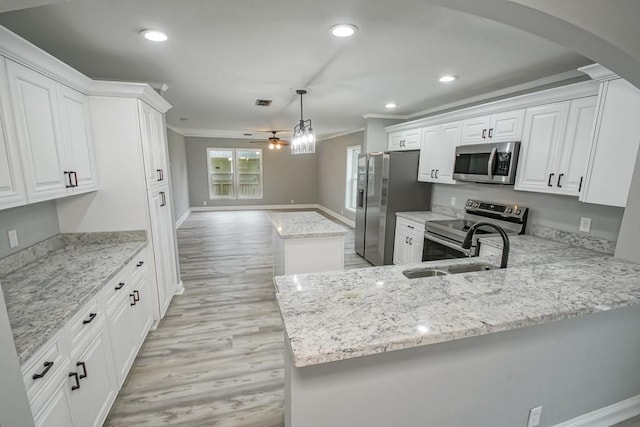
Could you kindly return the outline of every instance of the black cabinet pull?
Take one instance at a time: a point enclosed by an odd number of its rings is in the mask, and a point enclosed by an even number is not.
[[[483,129],[482,134],[482,138],[485,139],[486,137],[486,133],[487,129]]]
[[[136,265],[136,267],[141,267],[144,263],[144,261],[139,261]]]
[[[548,186],[551,187],[552,187],[551,181],[552,177],[556,174],[552,173],[550,175],[549,173]]]
[[[133,298],[133,302],[129,305],[134,306],[135,306],[137,301],[134,294],[130,294],[129,296]]]
[[[583,182],[583,177],[581,177],[580,180],[578,192],[581,192],[581,190]]]
[[[136,302],[140,301],[139,291],[138,290],[134,290],[133,292],[135,296],[134,297],[134,298]]]
[[[123,288],[125,286],[125,282],[119,282],[118,286],[115,287],[115,290],[119,290]]]
[[[166,197],[165,192],[161,192],[159,193],[160,195],[162,200],[160,205],[161,207],[166,206]]]
[[[414,226],[410,225],[407,225],[408,228],[413,229],[414,229]]]
[[[75,171],[71,171],[70,174],[70,179],[72,173],[74,178],[74,183],[71,185],[74,187],[78,187],[78,181],[77,172]],[[71,179],[70,180],[71,182]]]
[[[54,363],[53,361],[45,361],[44,364],[44,369],[42,372],[33,374],[32,379],[35,380],[42,378],[47,374],[49,370],[53,367]]]
[[[82,367],[84,373],[79,375],[79,379],[82,379],[87,378],[87,373],[86,366],[84,362],[77,362],[76,365],[78,367]]]
[[[83,325],[89,324],[90,323],[94,320],[97,315],[97,313],[90,313],[89,315],[89,319],[85,320],[82,321]]]
[[[409,244],[412,245],[412,237],[410,237],[409,240]]]
[[[561,173],[558,178],[557,185],[560,189],[561,187],[562,189],[561,180],[564,175],[565,174]]]
[[[408,244],[408,237],[409,236],[405,237],[405,243]]]
[[[70,372],[68,376],[71,377],[75,377],[75,379],[76,385],[72,386],[71,389],[73,391],[80,389],[80,385],[78,373],[76,372]]]
[[[433,174],[434,176],[434,171],[436,170],[432,169],[431,172],[431,178],[434,178]]]
[[[488,137],[491,138],[492,138],[493,128],[490,128],[488,132]]]
[[[157,182],[162,181],[161,170],[162,169],[156,169],[157,175]]]
[[[72,180],[71,177],[71,173],[73,172],[68,171],[64,171],[65,179],[68,178],[68,184],[66,184],[66,188],[72,188],[73,186]]]
[[[435,178],[438,179],[438,177],[439,169],[436,169],[435,172]]]

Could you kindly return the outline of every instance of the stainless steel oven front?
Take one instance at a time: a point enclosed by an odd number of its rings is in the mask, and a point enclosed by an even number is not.
[[[444,236],[435,235],[431,233],[425,233],[424,238],[422,261],[432,261],[448,259],[455,259],[468,257],[470,252],[462,248],[460,242],[455,241]]]
[[[514,142],[486,143],[480,144],[463,145],[456,147],[456,152],[453,179],[460,181],[499,184],[515,184],[516,168],[519,154],[520,142],[516,141]]]

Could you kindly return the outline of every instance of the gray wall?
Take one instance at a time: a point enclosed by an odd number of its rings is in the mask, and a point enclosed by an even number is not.
[[[636,164],[628,198],[627,205],[625,210],[615,254],[616,257],[640,263],[640,221],[638,220],[640,217],[640,150],[637,156]]]
[[[317,204],[318,178],[317,155],[300,155],[292,156],[288,147],[278,150],[269,150],[267,144],[252,144],[248,140],[216,138],[186,137],[187,163],[190,207],[217,206],[278,205],[290,204],[293,199],[295,204]],[[242,148],[263,148],[263,176],[264,180],[263,199],[225,200],[209,200],[207,172],[207,147]]]
[[[59,234],[59,230],[58,219],[55,200],[8,209],[0,211],[0,258],[4,257],[24,249],[29,246]],[[19,243],[18,247],[10,249],[7,232],[13,229],[17,231]]]
[[[363,151],[366,153],[382,151],[386,151],[388,146],[388,135],[385,129],[385,127],[401,122],[403,120],[388,119],[368,118],[366,122],[364,138],[365,139]]]
[[[319,186],[318,193],[319,197],[317,203],[331,210],[352,220],[355,220],[355,212],[350,211],[345,208],[346,178],[347,168],[347,147],[357,145],[363,146],[364,140],[364,130],[354,133],[322,141],[317,145],[318,167],[318,180]]]
[[[169,163],[170,167],[174,217],[177,221],[189,208],[189,193],[188,182],[187,163],[186,144],[185,137],[171,129],[167,129]]]
[[[451,196],[456,197],[456,208],[463,209],[467,198],[507,203],[520,204],[530,208],[529,225],[534,224],[546,226],[565,231],[578,232],[580,217],[592,217],[591,235],[613,241],[617,240],[622,220],[624,209],[620,208],[581,203],[575,198],[571,197],[528,192],[514,191],[513,187],[471,183],[454,185],[434,184],[433,189],[432,203],[451,207]]]

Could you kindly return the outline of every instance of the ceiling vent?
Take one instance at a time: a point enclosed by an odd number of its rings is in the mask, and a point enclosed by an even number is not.
[[[271,105],[272,101],[273,100],[257,99],[254,105],[267,107]]]

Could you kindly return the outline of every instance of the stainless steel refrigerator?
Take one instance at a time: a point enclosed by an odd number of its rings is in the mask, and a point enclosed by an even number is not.
[[[356,215],[355,252],[374,265],[385,265],[393,263],[393,251],[395,234],[396,212],[430,210],[431,202],[431,184],[417,181],[418,171],[419,151],[398,151],[396,152],[383,152],[360,155],[358,159],[358,177]]]

